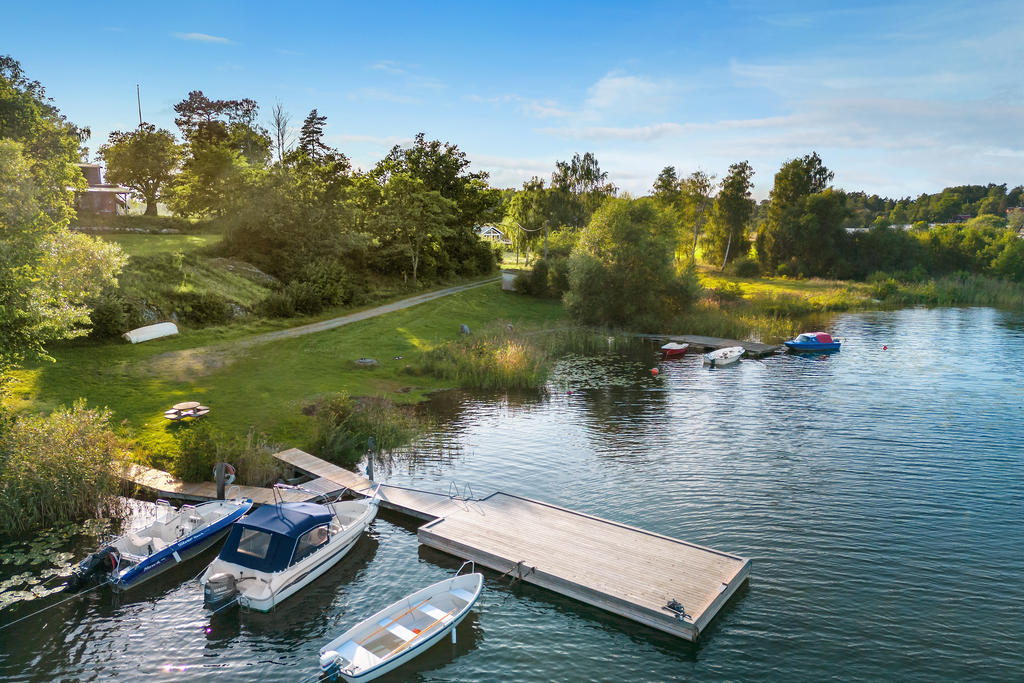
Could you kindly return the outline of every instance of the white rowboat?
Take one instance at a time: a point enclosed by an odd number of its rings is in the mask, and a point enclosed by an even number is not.
[[[744,346],[736,346],[734,347],[727,347],[708,353],[703,356],[703,364],[713,368],[732,364],[738,361],[742,357],[745,352]]]
[[[369,681],[402,665],[428,649],[451,632],[454,641],[454,630],[478,600],[483,584],[483,576],[479,573],[470,573],[441,581],[403,598],[356,625],[323,647],[320,652],[320,668],[332,678],[339,675],[347,681]]]

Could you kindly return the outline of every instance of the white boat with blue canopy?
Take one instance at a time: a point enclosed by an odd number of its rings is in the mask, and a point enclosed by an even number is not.
[[[267,612],[330,569],[351,550],[376,515],[378,504],[376,493],[372,498],[354,501],[337,501],[325,504],[306,502],[279,502],[273,505],[264,505],[236,523],[218,556],[201,577],[206,605],[218,609],[235,600],[241,607]]]
[[[90,555],[77,566],[69,579],[69,587],[73,590],[100,583],[107,582],[117,591],[127,590],[201,553],[223,538],[231,525],[251,509],[253,502],[249,499],[211,501],[197,505],[184,505],[177,510],[166,500],[157,500],[154,520],[147,525],[112,540],[98,551]]]
[[[322,671],[333,681],[339,676],[350,682],[372,680],[402,665],[425,651],[451,633],[454,643],[455,629],[478,600],[483,584],[483,575],[476,572],[449,578],[417,591],[392,604],[344,632],[321,649],[319,662]]]

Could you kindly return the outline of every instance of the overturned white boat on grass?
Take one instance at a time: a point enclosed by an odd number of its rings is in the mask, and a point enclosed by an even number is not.
[[[177,510],[166,500],[157,500],[155,519],[146,526],[114,539],[95,553],[90,555],[77,566],[69,579],[69,587],[74,590],[106,582],[119,591],[127,590],[203,552],[223,537],[234,522],[242,517],[253,506],[250,499],[212,501],[196,505],[186,504]]]
[[[375,517],[378,507],[376,492],[370,499],[327,503],[295,502],[264,505],[235,524],[219,555],[201,577],[206,605],[217,610],[233,601],[245,608],[267,612],[330,569],[349,552]]]
[[[740,346],[722,348],[703,355],[703,364],[713,368],[734,364],[745,354],[745,348]]]
[[[405,597],[380,611],[350,629],[323,647],[320,652],[320,668],[332,681],[339,675],[347,681],[369,681],[400,666],[425,651],[451,633],[454,641],[454,630],[478,600],[483,584],[483,576],[479,573],[470,573],[441,581]]]

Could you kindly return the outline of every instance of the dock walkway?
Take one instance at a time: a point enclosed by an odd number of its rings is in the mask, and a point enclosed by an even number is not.
[[[622,616],[689,640],[696,640],[708,623],[749,575],[750,560],[528,498],[499,492],[478,500],[384,484],[380,486],[381,505],[429,522],[417,531],[421,543]],[[274,456],[308,474],[332,481],[362,495],[369,495],[377,487],[368,479],[294,448]],[[670,603],[680,612],[667,609]]]
[[[634,337],[655,340],[662,340],[680,343],[687,343],[694,347],[698,347],[702,349],[716,349],[735,346],[742,346],[745,350],[747,355],[754,357],[760,357],[772,354],[780,350],[781,346],[765,344],[758,342],[744,341],[696,335],[641,334],[637,333],[629,335]]]
[[[217,485],[212,482],[185,483],[164,471],[136,464],[131,464],[123,477],[126,481],[148,491],[157,497],[194,502],[217,500]],[[288,490],[282,490],[277,493],[287,502],[307,501],[322,495],[338,491],[342,488],[332,481],[320,477],[303,485],[316,493]],[[252,499],[256,505],[274,504],[274,489],[232,485],[228,487],[232,496]]]

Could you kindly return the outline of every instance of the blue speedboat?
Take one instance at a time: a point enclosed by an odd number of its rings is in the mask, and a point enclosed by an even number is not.
[[[834,340],[828,333],[822,332],[809,332],[798,335],[795,339],[784,342],[785,346],[792,352],[836,352],[840,350],[840,342]]]
[[[108,583],[116,590],[121,591],[131,588],[199,554],[210,547],[225,535],[233,523],[246,514],[253,505],[250,499],[212,501],[196,505],[184,505],[177,510],[166,501],[157,501],[155,520],[145,527],[118,537],[79,563],[69,579],[69,588],[76,590],[87,586]]]

